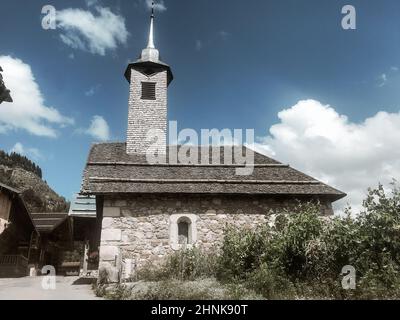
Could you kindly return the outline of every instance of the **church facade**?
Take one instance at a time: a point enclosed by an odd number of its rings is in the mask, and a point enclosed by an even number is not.
[[[173,79],[171,68],[161,61],[153,40],[154,15],[152,14],[148,46],[143,50],[140,59],[128,65],[125,75],[130,84],[127,141],[119,143],[100,143],[92,146],[84,172],[81,193],[96,196],[98,218],[101,223],[100,256],[99,270],[107,270],[110,278],[114,280],[132,276],[137,269],[152,261],[156,262],[175,251],[196,246],[207,250],[215,248],[222,241],[224,227],[229,224],[250,228],[266,222],[269,213],[277,209],[289,208],[300,201],[320,201],[322,215],[332,215],[332,202],[343,198],[345,194],[319,181],[275,160],[241,146],[223,147],[167,146],[167,99],[168,87]],[[237,171],[244,163],[236,163],[234,155],[252,153],[254,157],[251,174],[238,176]],[[177,159],[171,161],[170,155],[179,153],[183,148],[200,162],[183,162]],[[152,148],[164,154],[168,160],[164,163],[149,163],[147,155]],[[150,129],[158,133],[157,141],[150,141],[147,135]]]

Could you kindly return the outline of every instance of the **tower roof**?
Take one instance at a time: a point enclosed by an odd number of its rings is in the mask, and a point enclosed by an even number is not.
[[[150,27],[147,47],[143,49],[140,56],[138,60],[129,64],[125,73],[126,78],[130,83],[130,70],[133,68],[141,72],[144,72],[149,69],[149,68],[155,72],[166,70],[168,74],[168,85],[173,79],[173,75],[170,66],[160,60],[160,55],[158,49],[156,49],[154,42],[154,22],[155,18],[154,11],[154,3],[153,1],[150,21]]]

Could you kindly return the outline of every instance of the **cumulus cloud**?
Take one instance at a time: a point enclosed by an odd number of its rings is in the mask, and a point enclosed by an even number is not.
[[[84,130],[84,133],[96,139],[101,141],[105,141],[110,140],[110,130],[108,124],[104,118],[100,116],[97,115],[92,118],[90,127],[88,129]]]
[[[289,163],[294,167],[306,173],[347,193],[348,197],[338,202],[336,208],[341,209],[348,203],[355,209],[359,207],[365,197],[368,188],[377,186],[379,182],[388,187],[393,178],[400,178],[400,113],[389,113],[382,111],[360,123],[351,122],[345,115],[341,115],[332,107],[313,100],[304,100],[278,114],[280,122],[270,127],[270,135],[259,138],[255,148],[285,163]]]
[[[126,44],[129,34],[125,25],[125,20],[122,16],[115,14],[108,8],[95,5],[97,1],[88,1],[89,10],[70,8],[58,11],[57,14],[58,30],[61,30],[60,39],[67,45],[73,48],[104,56],[107,50],[113,50],[117,48],[119,44]]]
[[[156,11],[160,11],[161,12],[167,10],[167,6],[166,8],[164,1],[162,0],[157,1],[153,0],[145,0],[145,2],[147,6],[148,9],[151,9],[153,1],[155,3],[154,7]]]
[[[55,127],[63,127],[74,123],[73,119],[63,116],[56,108],[45,106],[45,100],[35,79],[30,66],[19,59],[8,56],[0,56],[0,64],[4,70],[3,75],[6,85],[11,90],[11,94],[14,101],[13,103],[4,103],[0,105],[0,133],[6,133],[13,130],[25,130],[31,134],[39,136],[50,137],[57,137],[58,133]]]
[[[41,153],[38,149],[34,148],[27,148],[22,144],[23,143],[17,142],[10,151],[10,153],[17,153],[24,156],[31,158],[36,161],[42,159],[43,157]]]

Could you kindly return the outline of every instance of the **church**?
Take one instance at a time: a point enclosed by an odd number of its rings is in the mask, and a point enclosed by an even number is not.
[[[156,263],[175,251],[187,248],[198,247],[208,251],[221,243],[225,226],[229,224],[252,228],[267,221],[268,214],[277,209],[289,208],[299,202],[318,201],[321,205],[321,215],[333,215],[332,203],[346,196],[340,191],[273,159],[253,151],[252,173],[248,175],[238,175],[236,170],[244,164],[233,161],[232,154],[249,152],[245,146],[231,146],[231,151],[227,156],[225,147],[185,146],[187,152],[197,155],[210,155],[208,163],[197,163],[168,160],[164,163],[150,163],[146,155],[152,147],[167,155],[177,152],[183,146],[167,146],[167,104],[168,88],[173,78],[171,67],[162,61],[153,41],[154,11],[151,17],[148,45],[142,52],[138,60],[128,65],[124,76],[130,84],[127,137],[126,142],[94,144],[91,148],[83,175],[81,194],[96,197],[97,215],[100,247],[99,271],[105,270],[112,281],[130,277],[148,262]],[[148,140],[147,135],[150,129],[159,133],[156,143]],[[220,161],[213,161],[216,154]]]

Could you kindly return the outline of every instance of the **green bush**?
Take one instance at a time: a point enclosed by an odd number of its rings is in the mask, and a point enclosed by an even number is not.
[[[295,298],[296,292],[293,283],[286,278],[270,267],[266,263],[262,263],[258,268],[251,273],[246,281],[247,288],[251,289],[260,294],[264,297],[268,299],[290,299]]]
[[[146,265],[138,271],[137,280],[154,281],[158,281],[174,279],[183,280],[192,280],[202,278],[214,277],[216,273],[216,255],[211,252],[210,253],[206,253],[197,248],[189,249],[178,251],[167,257],[167,258],[161,266]]]
[[[257,269],[266,250],[268,241],[269,227],[267,226],[261,226],[255,230],[249,229],[238,229],[228,226],[225,231],[223,244],[222,245],[221,253],[218,259],[218,268],[217,273],[219,280],[228,281],[232,279],[245,279],[249,273]]]
[[[394,181],[391,193],[387,193],[381,185],[377,188],[369,190],[367,198],[363,203],[363,210],[355,216],[349,208],[345,216],[337,217],[320,217],[318,203],[301,204],[290,210],[277,213],[274,227],[264,226],[255,230],[227,228],[218,267],[218,278],[223,282],[241,281],[249,287],[269,299],[284,298],[322,298],[331,299],[400,298],[400,190]],[[341,269],[347,265],[355,266],[357,279],[356,290],[345,291],[341,286]]]
[[[154,283],[150,283],[145,289],[141,290],[136,293],[132,295],[132,299],[139,300],[207,300],[218,299],[215,294],[213,288],[213,283],[207,282],[205,286],[201,285],[199,282],[193,283],[187,282],[183,282],[179,280],[166,280]]]

